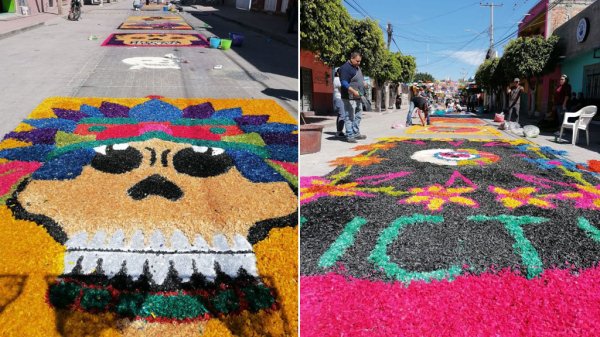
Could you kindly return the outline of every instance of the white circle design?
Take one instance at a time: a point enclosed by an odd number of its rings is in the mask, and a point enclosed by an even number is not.
[[[481,157],[476,154],[471,153],[454,149],[430,149],[415,152],[411,157],[411,159],[421,162],[426,162],[434,164],[441,165],[457,166],[459,162],[467,160],[471,160],[476,159]]]

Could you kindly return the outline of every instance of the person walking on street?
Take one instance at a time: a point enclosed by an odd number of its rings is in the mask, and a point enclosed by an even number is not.
[[[571,87],[568,81],[568,76],[564,74],[560,77],[559,84],[555,90],[553,95],[556,114],[556,118],[555,123],[558,127],[563,123],[564,114],[567,109],[567,104],[569,99],[571,95]]]
[[[513,112],[516,116],[516,122],[519,123],[520,96],[524,89],[520,84],[520,78],[515,78],[511,86],[507,90],[509,97],[508,103],[509,103],[508,113],[508,117],[507,121],[511,123],[511,119]]]
[[[341,83],[339,75],[339,67],[334,69],[333,90],[334,88],[333,96],[333,100],[334,110],[337,114],[336,123],[337,130],[336,135],[338,137],[345,137],[343,132],[345,123],[347,116],[344,108],[344,104],[341,97]]]
[[[397,89],[396,93],[395,104],[396,109],[401,109],[402,101],[402,85],[400,84],[399,83]]]
[[[339,68],[341,87],[341,95],[344,105],[345,117],[346,140],[351,143],[356,143],[357,140],[366,139],[366,136],[360,133],[360,126],[362,111],[362,103],[361,99],[365,92],[365,84],[364,77],[360,68],[360,64],[362,60],[362,55],[358,52],[352,52],[348,61]]]

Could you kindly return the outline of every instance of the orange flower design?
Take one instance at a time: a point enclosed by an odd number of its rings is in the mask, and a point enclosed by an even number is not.
[[[361,182],[354,182],[337,185],[333,185],[331,181],[320,177],[301,177],[300,200],[301,205],[315,200],[319,198],[328,196],[335,197],[353,196],[368,197],[373,197],[374,195],[362,192],[358,188]]]
[[[534,187],[520,187],[509,190],[494,186],[490,186],[488,191],[495,193],[497,196],[496,200],[502,202],[506,208],[513,209],[527,205],[531,205],[546,209],[552,209],[557,207],[545,199],[548,197],[541,197],[538,195],[533,195],[539,190]]]
[[[479,206],[477,202],[472,199],[463,196],[460,194],[473,192],[476,188],[470,187],[447,188],[439,184],[436,184],[422,188],[412,188],[408,191],[414,196],[398,201],[402,204],[424,204],[426,209],[430,211],[441,211],[446,203],[450,202],[473,208],[478,208]]]
[[[352,165],[361,166],[368,166],[379,163],[387,159],[376,156],[368,156],[358,155],[360,156],[348,157],[341,157],[329,162],[333,166],[354,166]]]
[[[392,143],[375,143],[377,144],[360,145],[353,148],[353,150],[360,151],[385,150],[388,150],[393,148],[397,146],[396,145]]]

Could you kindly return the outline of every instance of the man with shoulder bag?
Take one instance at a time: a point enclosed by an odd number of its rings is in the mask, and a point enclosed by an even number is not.
[[[364,77],[361,71],[360,66],[362,58],[360,52],[352,52],[349,60],[339,68],[341,87],[341,95],[344,107],[346,113],[345,117],[346,140],[350,143],[355,143],[359,140],[366,139],[366,136],[360,133],[360,125],[363,108],[363,99],[365,92],[364,82]]]

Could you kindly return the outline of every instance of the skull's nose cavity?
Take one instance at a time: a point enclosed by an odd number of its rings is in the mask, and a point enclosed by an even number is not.
[[[159,196],[175,202],[183,196],[183,191],[174,183],[162,176],[157,174],[155,174],[144,179],[136,184],[128,190],[128,195],[135,200],[142,200],[150,196]]]

